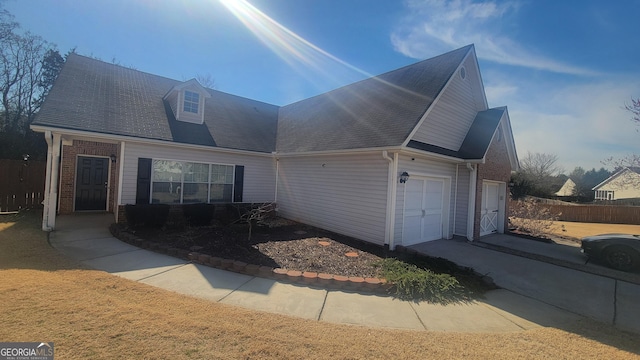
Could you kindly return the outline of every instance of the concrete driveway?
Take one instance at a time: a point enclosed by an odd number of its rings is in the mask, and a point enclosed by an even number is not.
[[[473,268],[479,273],[490,276],[497,286],[521,295],[579,314],[604,322],[612,324],[621,329],[640,333],[640,275],[624,273],[588,263],[586,258],[575,248],[569,249],[556,244],[549,244],[502,234],[496,234],[481,239],[481,241],[472,243],[462,239],[446,240],[439,240],[411,246],[415,250],[426,255],[445,258],[459,265]]]

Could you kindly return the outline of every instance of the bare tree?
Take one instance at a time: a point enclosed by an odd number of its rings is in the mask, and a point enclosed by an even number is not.
[[[618,171],[627,168],[640,168],[640,154],[632,154],[618,159],[611,157],[608,158],[603,161],[603,164],[614,167],[614,171]],[[640,98],[631,98],[631,105],[625,103],[624,108],[633,114],[630,120],[634,122],[640,127]]]
[[[558,159],[557,155],[544,153],[534,153],[528,152],[526,156],[520,160],[520,170],[517,175],[522,180],[528,184],[527,195],[532,195],[542,197],[547,197],[551,196],[558,185],[559,179],[556,175],[560,174],[564,171],[557,163]]]
[[[632,101],[631,105],[625,104],[625,109],[629,111],[633,114],[633,116],[631,120],[639,124],[640,126],[640,98],[634,99],[632,97],[631,101]]]
[[[10,13],[1,8],[2,4],[0,0],[0,157],[7,158],[21,157],[25,153],[30,153],[34,159],[39,157],[46,149],[41,136],[36,136],[30,131],[29,126],[39,109],[44,97],[57,76],[64,61],[55,48],[42,38],[27,32],[22,32],[19,25]]]
[[[206,73],[208,74],[197,74],[195,78],[203,87],[211,89],[214,89],[215,85],[215,80],[210,73]]]
[[[19,25],[11,20],[14,20],[9,13],[3,10],[0,14],[0,96],[2,115],[0,119],[0,130],[24,132],[38,110],[41,102],[36,100],[47,90],[42,87],[43,63],[45,56],[53,47],[46,41],[40,37],[27,32],[22,34],[18,33]]]
[[[528,152],[524,158],[520,160],[521,169],[523,173],[527,174],[534,180],[542,180],[548,177],[563,173],[563,168],[557,165],[558,157],[557,155],[544,153],[534,153]]]

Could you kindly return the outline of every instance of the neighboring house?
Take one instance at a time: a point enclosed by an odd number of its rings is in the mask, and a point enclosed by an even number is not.
[[[627,167],[617,172],[593,188],[595,192],[595,200],[615,200],[636,198],[640,198],[640,168],[636,167]]]
[[[507,108],[488,108],[473,44],[451,52],[282,107],[275,106],[202,87],[196,80],[182,82],[70,54],[31,129],[43,133],[49,145],[43,230],[54,229],[56,215],[84,211],[113,211],[116,221],[123,219],[125,204],[217,202],[275,202],[281,216],[391,248],[460,235],[470,240],[506,229],[507,187],[511,172],[519,167]]]
[[[569,178],[565,182],[561,188],[555,193],[556,196],[561,197],[569,197],[574,196],[574,193],[576,185],[574,181]]]

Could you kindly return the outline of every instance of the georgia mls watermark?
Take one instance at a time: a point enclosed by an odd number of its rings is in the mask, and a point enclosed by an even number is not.
[[[46,342],[0,342],[0,360],[54,360],[54,343],[52,342],[44,343]]]

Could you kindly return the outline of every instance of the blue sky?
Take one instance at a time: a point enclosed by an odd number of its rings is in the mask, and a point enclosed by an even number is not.
[[[556,154],[567,174],[576,166],[600,168],[603,160],[639,152],[640,129],[630,121],[631,114],[622,108],[632,98],[640,97],[640,25],[637,21],[640,5],[638,0],[564,0],[490,1],[454,0],[251,0],[247,3],[231,0],[9,0],[3,4],[24,28],[56,44],[62,54],[73,48],[81,54],[179,80],[210,74],[218,90],[278,105],[283,105],[473,43],[474,42],[490,107],[508,105],[518,153],[522,159],[529,151]]]

